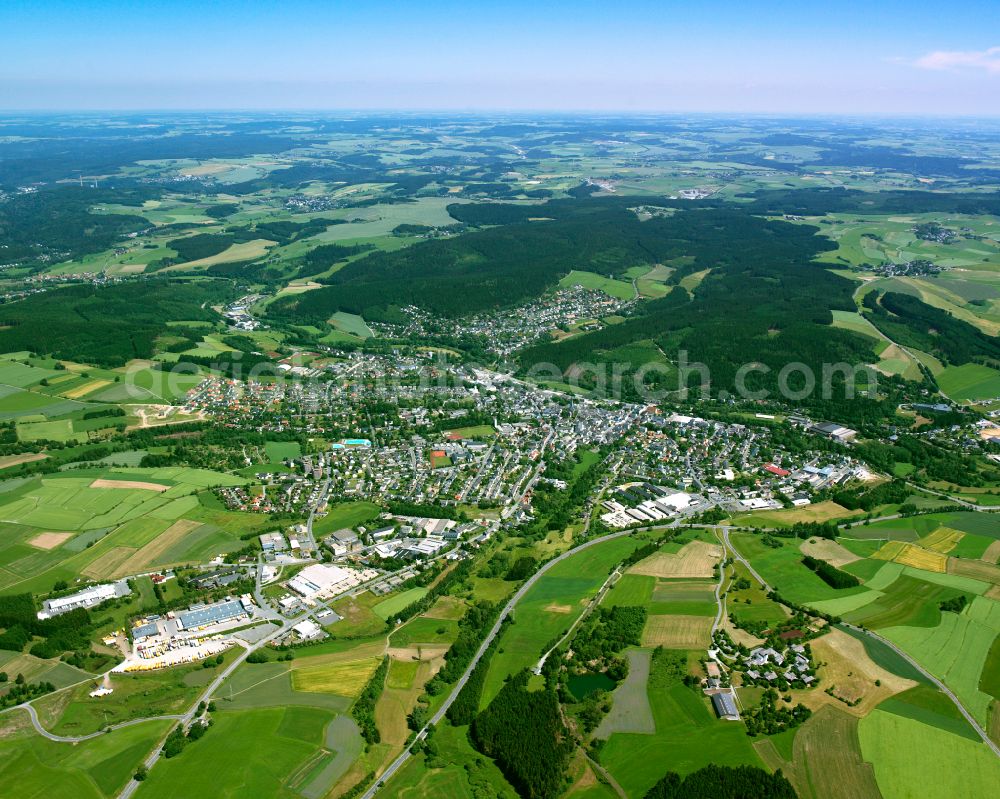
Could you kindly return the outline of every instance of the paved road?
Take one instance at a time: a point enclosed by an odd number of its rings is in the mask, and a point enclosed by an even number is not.
[[[773,590],[763,578],[739,552],[731,542],[729,536],[732,527],[720,527],[726,547],[733,555],[736,559],[746,567],[751,575],[769,592]]]
[[[601,602],[608,591],[621,575],[618,567],[616,567],[588,604],[581,615],[577,618],[563,636],[547,651],[543,654],[533,671],[537,675],[541,673],[547,658],[567,640],[571,637],[580,624],[586,619]]]
[[[27,712],[36,731],[47,739],[55,742],[70,743],[77,743],[104,735],[109,730],[114,730],[156,720],[180,720],[184,716],[180,714],[139,718],[119,723],[86,735],[78,736],[60,736],[49,732],[42,727],[36,711],[31,704],[23,704],[11,709],[23,709]]]
[[[467,668],[442,705],[422,730],[416,735],[416,740],[421,740],[425,737],[429,726],[438,724],[467,682],[472,672],[499,632],[504,621],[524,596],[546,572],[558,563],[575,554],[591,546],[628,535],[633,531],[621,531],[587,541],[567,551],[546,563],[519,588],[501,611],[494,625],[482,643]],[[408,747],[390,764],[377,781],[362,795],[362,799],[371,799],[386,782],[407,763],[412,755]]]
[[[957,497],[950,494],[918,485],[909,481],[906,481],[908,485],[920,491],[945,498],[956,504],[964,506],[972,510],[982,512],[995,511],[1000,510],[1000,505],[979,505]]]
[[[957,697],[943,682],[924,668],[906,652],[892,642],[869,630],[849,624],[843,622],[843,626],[848,627],[884,644],[890,648],[905,660],[919,672],[936,685],[955,705],[961,713],[996,756],[1000,758],[1000,746],[990,738],[988,734]],[[746,566],[755,579],[768,591],[774,590],[753,568],[731,543],[729,539],[729,528],[722,528],[724,539],[728,548],[738,560]]]

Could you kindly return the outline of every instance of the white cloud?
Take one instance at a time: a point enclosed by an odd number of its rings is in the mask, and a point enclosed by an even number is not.
[[[925,55],[913,62],[915,66],[926,69],[935,70],[947,70],[970,69],[981,70],[994,74],[1000,74],[1000,47],[994,47],[979,51],[934,51]]]

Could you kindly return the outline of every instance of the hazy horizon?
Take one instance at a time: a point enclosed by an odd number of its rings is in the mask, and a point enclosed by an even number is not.
[[[558,0],[542,7],[519,0],[488,9],[447,1],[354,4],[308,0],[246,4],[225,0],[194,10],[189,3],[98,0],[84,7],[69,0],[9,0],[0,11],[0,108],[12,111],[104,110],[277,111],[357,110],[696,113],[976,116],[1000,115],[1000,37],[982,24],[995,12],[988,2],[969,2],[946,10],[926,2],[844,3],[834,11],[784,2],[771,3],[764,9],[718,0],[697,6],[634,0],[608,11],[604,4]]]

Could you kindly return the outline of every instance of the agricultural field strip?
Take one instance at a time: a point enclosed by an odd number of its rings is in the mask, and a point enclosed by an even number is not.
[[[850,625],[844,625],[856,631],[871,637],[889,647],[908,662],[917,670],[929,680],[950,699],[988,747],[1000,758],[1000,745],[994,742],[972,714],[943,682],[925,669],[915,660],[903,650],[890,641],[868,630]],[[723,537],[727,548],[733,553],[734,557],[744,565],[755,579],[768,591],[773,590],[753,568],[749,561],[744,558],[732,543],[729,537],[730,527],[722,527]]]
[[[437,711],[422,729],[415,736],[415,740],[421,740],[426,736],[428,727],[439,723],[464,686],[487,649],[499,632],[504,621],[524,596],[549,569],[571,556],[594,545],[626,536],[635,531],[621,531],[587,541],[567,551],[547,562],[527,580],[508,601],[498,616],[492,628],[481,644],[462,675]],[[371,799],[412,756],[409,748],[401,753],[381,774],[379,780],[365,791],[360,799]]]

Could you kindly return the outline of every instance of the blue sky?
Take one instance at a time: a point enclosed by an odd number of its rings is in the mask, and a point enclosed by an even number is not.
[[[344,0],[204,0],[197,2],[126,0],[0,0],[0,109],[109,109],[202,108],[619,110],[1000,115],[1000,34],[996,2],[842,1],[837,3],[608,0],[549,0],[488,2]]]

